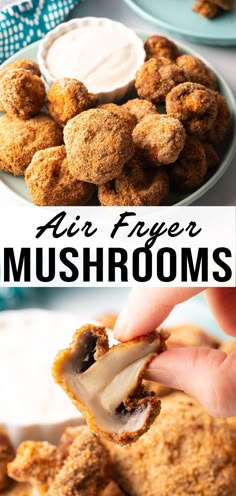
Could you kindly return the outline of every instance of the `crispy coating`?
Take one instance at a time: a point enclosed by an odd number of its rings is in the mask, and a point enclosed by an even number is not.
[[[216,118],[212,126],[208,131],[203,137],[203,140],[211,143],[215,145],[223,141],[227,133],[229,126],[231,114],[230,115],[230,110],[224,96],[214,91],[212,93],[216,100],[217,104],[217,113]]]
[[[0,80],[9,70],[16,69],[23,69],[27,70],[33,74],[39,76],[40,78],[41,74],[40,69],[38,65],[38,64],[31,60],[25,59],[19,59],[9,64],[0,71]],[[5,111],[2,103],[0,100],[0,112],[4,112]]]
[[[86,111],[70,120],[64,128],[64,136],[70,172],[79,180],[97,184],[102,184],[117,177],[121,172],[125,163],[130,159],[134,152],[134,149],[131,132],[125,122],[115,113],[109,110],[99,108]]]
[[[193,9],[194,12],[198,13],[204,17],[211,19],[217,16],[220,10],[218,6],[214,4],[210,1],[206,0],[198,0],[196,4],[194,4]]]
[[[236,351],[236,339],[233,339],[226,341],[221,344],[220,349],[223,351],[227,354],[228,354],[232,352]]]
[[[136,126],[133,132],[133,139],[136,152],[141,161],[142,165],[153,166],[161,166],[159,165],[174,163],[178,157],[185,144],[186,134],[183,126],[179,120],[165,115],[158,116],[148,116]]]
[[[31,60],[27,59],[18,59],[13,62],[9,64],[0,71],[0,80],[9,70],[18,69],[22,69],[26,70],[39,77],[41,76],[39,65],[35,62]]]
[[[93,99],[89,94],[87,89],[83,83],[75,79],[69,78],[64,78],[54,82],[51,86],[48,92],[47,97],[47,107],[51,116],[52,116],[57,123],[64,127],[68,121],[77,115],[86,110],[90,107]]]
[[[57,448],[47,442],[26,441],[21,444],[17,450],[16,457],[12,462],[8,464],[8,475],[16,481],[29,483],[37,488],[40,494],[47,494],[50,485],[55,476],[57,469]]]
[[[106,103],[108,104],[103,104],[98,107],[101,108],[106,109],[116,114],[120,117],[122,121],[126,123],[131,132],[131,134],[133,130],[136,125],[136,120],[135,118],[129,110],[123,106],[120,106],[113,103]]]
[[[146,390],[142,384],[143,375],[149,361],[152,359],[153,353],[158,354],[166,350],[166,341],[169,337],[169,333],[165,331],[157,331],[147,336],[142,337],[125,344],[116,345],[109,349],[108,339],[105,328],[88,324],[76,331],[70,347],[58,353],[54,362],[52,370],[54,379],[63,389],[78,409],[85,415],[89,429],[104,439],[117,443],[125,445],[134,442],[148,430],[160,412],[160,402],[156,395]],[[148,353],[147,359],[140,370],[136,372],[135,380],[132,386],[132,390],[129,394],[113,412],[103,403],[100,405],[98,397],[102,394],[99,388],[99,394],[93,384],[93,401],[97,402],[96,412],[100,411],[97,419],[93,409],[90,410],[85,399],[80,397],[80,394],[71,385],[71,380],[74,373],[77,376],[82,375],[99,362],[100,357],[102,385],[104,382],[104,363],[106,355],[117,357],[118,350],[120,354],[120,364],[124,367],[123,372],[127,366],[123,364],[122,357],[127,357],[126,351],[129,346],[132,353],[132,347],[137,346],[140,352],[140,345],[154,344],[150,347],[156,350]],[[135,421],[136,429],[132,428],[128,430],[132,415]],[[107,426],[106,420],[104,421],[105,416],[109,412],[111,425]],[[138,415],[143,421],[136,424]],[[96,379],[97,385],[100,378],[97,372]],[[109,379],[110,375],[108,373],[107,382],[107,387],[109,387]],[[86,391],[86,381],[82,390]],[[129,368],[133,362],[129,362],[128,367]],[[116,358],[115,362],[117,367],[118,363]],[[98,386],[102,388],[104,392],[104,386]],[[119,377],[120,371],[115,378]],[[114,429],[116,419],[117,425]],[[76,362],[76,369],[73,367]],[[109,358],[108,363],[112,363]],[[126,422],[122,424],[122,419]]]
[[[40,77],[24,69],[13,69],[6,72],[4,76],[0,80],[0,99],[6,112],[25,120],[30,118],[38,114],[44,105],[46,94],[45,86]]]
[[[178,53],[179,54],[177,45],[172,41],[165,37],[157,35],[151,35],[146,41],[144,45],[144,48],[146,52],[146,55],[147,59],[154,58],[165,57],[174,60],[178,57]]]
[[[203,143],[203,146],[205,154],[207,165],[208,170],[214,169],[214,168],[218,167],[220,163],[220,159],[217,153],[213,147],[210,143]]]
[[[128,447],[110,446],[112,458],[113,476],[121,488],[131,496],[169,496],[173,494],[177,496],[193,496],[197,495],[212,496],[235,496],[236,460],[235,438],[226,420],[211,418],[196,401],[181,393],[177,393],[166,397],[162,401],[162,411],[158,419],[147,433],[133,445]]]
[[[104,490],[100,493],[99,491],[99,496],[125,496],[125,494],[113,480],[111,480]]]
[[[0,118],[0,169],[15,175],[23,175],[27,167],[30,163],[34,155],[37,151],[59,145],[61,145],[63,141],[62,130],[60,126],[47,115],[43,113],[26,121],[7,114]]]
[[[70,448],[72,444],[75,440],[80,434],[81,430],[80,427],[67,427],[63,433],[60,439],[57,450],[57,462],[59,470],[62,467],[65,460],[69,455]]]
[[[204,149],[202,145],[199,140],[192,136],[187,136],[185,146],[178,159],[176,163],[170,166],[169,170],[171,189],[175,191],[184,193],[200,187],[207,173],[207,164]]]
[[[14,449],[8,436],[6,432],[1,428],[0,429],[0,491],[4,490],[8,485],[9,481],[7,474],[7,465],[14,457]]]
[[[169,194],[169,180],[167,172],[162,168],[142,168],[138,159],[132,158],[125,166],[120,176],[119,176],[114,180],[98,187],[98,195],[100,203],[105,206],[155,206],[161,204]]]
[[[189,81],[201,84],[211,89],[215,90],[217,86],[217,82],[216,77],[212,70],[199,58],[188,54],[183,54],[177,58],[176,63],[178,66],[185,70],[189,77]]]
[[[133,117],[135,120],[135,124],[138,124],[141,120],[149,115],[153,115],[159,114],[159,113],[156,106],[150,102],[150,101],[137,98],[127,101],[124,105],[123,103],[122,108],[127,110]]]
[[[203,136],[213,125],[216,119],[218,107],[215,94],[210,90],[204,86],[196,83],[186,82],[172,89],[166,98],[166,106],[167,114],[178,119],[182,122],[189,133],[197,137]]]
[[[82,182],[73,177],[69,171],[66,153],[65,146],[49,148],[36,152],[32,160],[25,173],[25,179],[34,203],[37,205],[46,206],[78,206],[87,204],[93,195],[95,188],[92,184]]]
[[[104,314],[97,316],[95,320],[100,323],[100,324],[106,328],[113,330],[117,319],[118,318],[118,314],[112,313],[104,313]]]
[[[143,64],[136,74],[135,85],[138,95],[140,98],[148,100],[155,104],[160,104],[165,102],[165,97],[171,90],[171,89],[187,80],[187,76],[184,70],[172,62],[162,65],[159,61],[154,58],[151,58]]]
[[[48,496],[53,496],[57,495],[64,496],[97,496],[98,491],[106,487],[111,475],[110,468],[110,457],[108,451],[95,434],[91,433],[84,425],[77,429],[77,435],[70,446],[68,455],[61,469],[56,475],[49,489]]]

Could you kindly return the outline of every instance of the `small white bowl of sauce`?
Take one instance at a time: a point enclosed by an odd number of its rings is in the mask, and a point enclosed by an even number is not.
[[[109,19],[101,18],[86,17],[72,20],[62,24],[47,34],[40,44],[38,59],[41,71],[46,81],[50,85],[56,80],[66,77],[78,79],[83,82],[90,92],[97,94],[101,103],[116,101],[122,99],[133,86],[136,72],[145,60],[145,53],[142,40],[130,29],[121,23]]]

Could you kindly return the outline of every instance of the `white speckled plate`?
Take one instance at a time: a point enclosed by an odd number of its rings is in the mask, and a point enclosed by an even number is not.
[[[207,176],[203,185],[198,189],[192,193],[183,195],[179,194],[171,194],[168,198],[166,205],[179,205],[177,206],[189,205],[196,201],[217,183],[221,178],[231,163],[236,152],[236,103],[233,95],[228,85],[221,75],[200,55],[194,51],[190,50],[181,43],[177,44],[181,53],[188,53],[200,57],[216,74],[220,91],[226,99],[231,111],[231,123],[227,138],[217,149],[221,159],[221,164],[215,171]],[[0,171],[0,186],[8,190],[10,194],[15,196],[22,204],[29,204],[31,200],[25,183],[23,177],[16,177],[10,174]],[[36,42],[20,51],[12,57],[6,63],[2,65],[2,68],[10,62],[20,58],[28,58],[37,61],[39,42]],[[144,40],[151,34],[149,33],[139,33],[140,37]]]

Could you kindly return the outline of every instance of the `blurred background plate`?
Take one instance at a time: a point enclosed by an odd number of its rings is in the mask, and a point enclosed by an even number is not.
[[[229,46],[236,46],[236,6],[231,12],[223,12],[219,16],[212,20],[207,19],[192,11],[192,8],[195,2],[192,0],[170,0],[166,1],[160,0],[123,0],[130,8],[144,19],[168,31],[184,37],[192,41],[210,45]]]
[[[230,165],[236,153],[236,103],[232,92],[225,80],[200,54],[181,43],[177,43],[180,53],[188,53],[201,58],[215,73],[217,77],[220,92],[225,97],[231,111],[231,122],[228,134],[224,142],[217,147],[217,151],[221,159],[221,163],[219,167],[208,174],[202,186],[195,191],[187,194],[177,194],[171,193],[164,205],[174,205],[178,206],[189,205],[196,201],[217,183],[224,174]],[[23,177],[17,177],[7,173],[0,171],[0,186],[6,190],[23,204],[28,204],[32,202],[29,194]],[[36,42],[21,50],[0,67],[3,68],[9,63],[20,58],[26,58],[31,59],[37,62],[38,47],[40,42]],[[144,41],[151,33],[137,33]]]

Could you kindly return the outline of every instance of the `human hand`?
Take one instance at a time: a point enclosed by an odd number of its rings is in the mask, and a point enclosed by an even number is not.
[[[227,417],[236,415],[236,352],[232,352],[227,356],[223,351],[205,348],[175,348],[167,351],[157,356],[150,364],[145,377],[150,380],[164,384],[174,388],[179,389],[196,398],[206,409],[212,415],[218,417]],[[129,295],[128,304],[121,313],[116,323],[114,330],[115,337],[123,342],[147,334],[157,327],[161,325],[176,305],[180,304],[203,290],[202,288],[161,288],[157,289],[146,288],[144,289],[133,289]],[[226,334],[236,337],[236,288],[211,288],[204,291],[208,303],[219,325]]]

